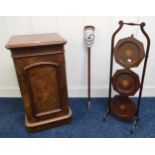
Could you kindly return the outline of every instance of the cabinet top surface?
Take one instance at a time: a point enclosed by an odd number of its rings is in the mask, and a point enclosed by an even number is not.
[[[62,45],[66,43],[66,40],[59,35],[60,34],[54,33],[49,33],[47,34],[39,34],[23,35],[19,35],[13,36],[11,37],[6,45],[6,48],[11,49],[15,48],[28,47],[40,46],[51,45]]]

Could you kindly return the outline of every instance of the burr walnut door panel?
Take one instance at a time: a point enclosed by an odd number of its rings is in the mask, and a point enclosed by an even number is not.
[[[61,103],[59,95],[59,91],[60,87],[59,88],[60,67],[58,63],[46,62],[43,62],[39,63],[35,63],[24,68],[27,84],[29,90],[29,94],[32,105],[33,112],[36,118],[37,117],[42,116],[56,112],[60,112],[61,110]]]
[[[66,85],[66,81],[65,76],[61,76],[66,74],[65,73],[64,62],[63,54],[58,55],[60,56],[52,55],[31,57],[25,58],[19,61],[17,60],[16,59],[15,63],[17,67],[17,72],[21,89],[22,94],[23,98],[27,98],[28,95],[28,100],[27,99],[25,100],[26,104],[25,105],[29,102],[26,102],[29,100],[30,106],[25,108],[28,112],[31,108],[31,114],[34,119],[42,120],[47,119],[51,117],[56,117],[66,112],[65,110],[67,106],[67,94],[65,93]]]

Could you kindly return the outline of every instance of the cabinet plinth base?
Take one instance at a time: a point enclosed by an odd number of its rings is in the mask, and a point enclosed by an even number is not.
[[[44,130],[46,129],[55,127],[63,125],[71,122],[72,118],[72,113],[70,108],[69,107],[69,112],[68,114],[57,118],[53,118],[46,120],[33,123],[28,122],[27,117],[25,117],[25,123],[26,129],[30,132],[34,132]]]

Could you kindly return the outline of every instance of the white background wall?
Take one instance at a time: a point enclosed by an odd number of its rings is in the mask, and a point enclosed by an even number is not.
[[[155,17],[140,17],[136,16],[132,17],[87,17],[83,16],[79,17],[54,17],[56,16],[48,17],[31,17],[21,16],[19,17],[0,17],[0,97],[16,97],[20,96],[20,92],[18,86],[17,80],[12,60],[10,56],[11,55],[9,50],[5,49],[5,45],[8,40],[10,36],[20,34],[48,33],[56,32],[62,35],[68,42],[65,47],[66,51],[67,76],[69,93],[69,97],[83,97],[87,95],[87,54],[86,49],[84,45],[83,38],[83,27],[88,24],[94,25],[96,28],[95,36],[96,36],[94,45],[92,49],[92,96],[98,97],[107,96],[108,94],[109,67],[110,63],[110,52],[111,36],[112,34],[118,26],[118,21],[123,20],[126,22],[134,22],[138,23],[142,22],[146,22],[146,30],[149,34],[151,39],[150,55],[148,63],[145,81],[144,86],[143,96],[155,96]],[[146,42],[140,31],[137,27],[133,27],[125,26],[121,32],[117,37],[120,38],[131,35],[132,32],[139,40]],[[142,62],[139,69],[134,69],[138,74],[141,71],[143,63]],[[120,68],[116,64],[114,68]]]

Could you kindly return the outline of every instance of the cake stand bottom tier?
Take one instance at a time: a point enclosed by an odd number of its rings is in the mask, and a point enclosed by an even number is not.
[[[136,110],[136,106],[134,102],[128,97],[124,96],[115,96],[115,97],[111,99],[110,108],[112,114],[118,118],[119,118],[123,120],[129,120],[133,119],[134,115],[135,117]]]

